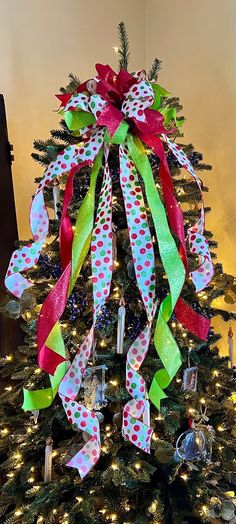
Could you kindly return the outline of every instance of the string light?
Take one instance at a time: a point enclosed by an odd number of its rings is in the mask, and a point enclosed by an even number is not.
[[[172,322],[171,325],[174,329],[176,327],[176,323],[174,322]]]
[[[53,509],[52,513],[55,514],[57,513],[57,509]]]
[[[153,433],[152,438],[152,440],[157,441],[159,440],[159,438],[156,433]]]
[[[11,390],[12,392],[12,386],[8,386],[4,388],[5,390],[10,392]]]
[[[77,502],[80,503],[83,501],[83,497],[76,497]]]
[[[16,515],[17,517],[22,515],[23,514],[22,510],[18,509],[14,512],[15,517]]]
[[[201,404],[205,404],[206,402],[204,398],[201,398],[200,401]]]
[[[119,262],[118,261],[114,261],[114,264],[113,262],[114,267],[118,267],[119,266]]]
[[[115,514],[111,514],[110,517],[112,521],[112,522],[116,520],[117,518],[117,514],[113,513]]]
[[[113,46],[113,49],[116,54],[118,54],[119,50],[119,47],[117,46]]]
[[[9,474],[8,472],[6,476],[10,478],[13,478],[14,476],[14,472],[10,472]]]
[[[107,510],[106,508],[101,508],[103,509],[99,510],[99,513],[104,514],[108,511]]]
[[[112,463],[111,466],[111,467],[113,470],[117,470],[118,469],[118,465],[116,463]]]
[[[36,368],[34,372],[36,374],[40,374],[42,371],[42,369],[40,368]]]
[[[31,427],[28,427],[27,429],[27,433],[31,434],[33,431]]]
[[[189,477],[186,473],[184,473],[179,476],[185,481],[187,481]]]
[[[104,340],[103,339],[100,343],[101,348],[102,347],[106,347],[106,344]]]
[[[72,332],[72,336],[75,336],[77,332],[76,329],[73,329]]]
[[[141,464],[139,463],[135,463],[135,467],[138,471],[141,467]]]
[[[7,355],[6,358],[6,360],[10,362],[11,361],[13,360],[13,355],[9,354],[11,355]]]
[[[118,387],[118,381],[116,380],[110,380],[110,384],[116,387],[117,385]]]
[[[213,376],[217,377],[218,375],[219,377],[219,372],[217,370],[213,370],[212,372]]]
[[[9,429],[7,428],[5,428],[1,430],[1,433],[4,435],[8,435],[9,433]]]
[[[36,479],[32,476],[28,478],[28,482],[31,483],[33,483],[35,480]]]

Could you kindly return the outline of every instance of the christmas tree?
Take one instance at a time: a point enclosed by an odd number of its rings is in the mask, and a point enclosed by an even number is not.
[[[114,523],[118,524],[236,522],[235,488],[235,414],[232,393],[234,389],[233,373],[226,357],[220,357],[216,344],[220,337],[209,326],[212,316],[221,313],[225,321],[234,318],[234,314],[214,309],[211,302],[218,296],[234,297],[234,278],[223,273],[222,264],[214,263],[216,243],[209,231],[203,233],[202,192],[208,190],[196,175],[210,169],[193,146],[181,144],[183,118],[179,101],[157,83],[161,62],[156,59],[147,77],[143,72],[128,76],[129,45],[124,23],[119,24],[120,47],[120,75],[115,74],[108,66],[97,65],[97,77],[82,85],[75,75],[70,75],[70,84],[59,94],[63,119],[48,141],[36,141],[33,157],[46,168],[46,175],[35,181],[39,184],[31,210],[33,240],[19,243],[6,278],[6,284],[16,297],[6,297],[6,310],[12,318],[23,317],[24,344],[1,361],[1,374],[5,387],[1,394],[1,523],[90,524]],[[46,240],[47,216],[42,197],[42,186],[46,205],[52,211]],[[26,282],[20,273],[21,260],[27,269]],[[191,242],[186,255],[185,235]]]

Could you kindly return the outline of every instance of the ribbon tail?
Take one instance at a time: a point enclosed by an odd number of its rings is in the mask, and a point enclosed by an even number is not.
[[[156,372],[149,393],[150,400],[160,409],[160,402],[164,394],[163,389],[167,387],[181,365],[181,355],[177,344],[167,324],[170,319],[177,301],[180,295],[185,279],[185,269],[170,231],[166,216],[164,207],[161,201],[154,181],[151,167],[143,146],[139,139],[128,134],[128,147],[132,158],[143,179],[145,187],[147,200],[152,216],[157,237],[158,245],[161,259],[166,272],[170,288],[170,295],[165,298],[160,307],[155,330],[154,341],[157,352],[165,368]]]
[[[196,224],[188,229],[188,236],[191,252],[199,257],[200,265],[196,270],[190,273],[192,279],[196,289],[196,293],[205,288],[210,282],[214,273],[213,265],[207,241],[203,234],[204,232],[205,220],[204,206],[202,202],[201,211],[201,215]],[[201,184],[199,179],[195,173],[192,165],[181,148],[170,140],[166,135],[163,135],[166,142],[169,148],[182,167],[188,171],[195,180],[202,197]]]
[[[92,273],[94,306],[93,325],[87,337],[80,347],[76,356],[68,371],[60,384],[59,394],[69,421],[74,427],[88,433],[91,437],[82,449],[68,462],[67,466],[77,468],[81,477],[83,479],[97,462],[101,453],[99,422],[95,414],[84,405],[75,401],[81,386],[82,378],[92,351],[93,343],[94,329],[97,315],[109,294],[112,274],[112,219],[111,215],[112,209],[112,197],[111,178],[107,159],[109,151],[105,145],[105,160],[104,176],[99,201],[97,214],[92,235],[91,249],[92,257]],[[78,245],[77,258],[77,262],[74,258],[74,279],[77,274],[80,263],[80,257],[86,255],[86,251],[90,238],[90,234],[85,234],[85,227],[78,230],[78,237],[75,232],[73,247]],[[94,208],[89,204],[89,200],[85,202],[80,215],[87,220],[89,211],[89,225],[93,216]],[[92,189],[88,197],[92,195],[94,200],[95,182],[95,174],[91,179]],[[82,235],[84,246],[82,249],[79,241],[79,234]],[[95,172],[99,173],[98,165],[94,165]],[[81,222],[79,219],[78,223],[81,228]]]

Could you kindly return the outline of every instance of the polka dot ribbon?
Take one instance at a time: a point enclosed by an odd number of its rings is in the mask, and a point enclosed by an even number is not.
[[[138,372],[141,365],[144,360],[148,350],[150,339],[151,329],[151,325],[155,312],[155,264],[154,253],[150,230],[148,225],[145,205],[138,177],[135,166],[128,153],[127,148],[120,146],[119,154],[120,160],[120,180],[124,201],[132,254],[137,282],[140,293],[148,318],[148,324],[140,334],[130,348],[127,354],[126,373],[126,387],[133,400],[129,401],[124,407],[122,432],[124,437],[141,449],[146,452],[150,453],[150,443],[152,432],[150,424],[140,420],[150,408],[147,396],[147,391],[144,379]]]
[[[97,215],[92,236],[91,248],[92,258],[92,275],[94,302],[94,306],[93,325],[89,333],[79,349],[70,367],[61,382],[59,389],[59,393],[68,419],[75,429],[79,429],[89,434],[91,437],[85,445],[66,465],[77,468],[82,479],[98,461],[100,454],[100,440],[99,423],[95,414],[81,403],[76,401],[81,385],[82,378],[92,351],[94,328],[96,321],[97,315],[109,294],[110,288],[113,265],[112,244],[112,194],[111,179],[107,160],[108,154],[108,149],[105,145],[105,161],[104,177],[99,200]]]
[[[195,286],[197,292],[203,290],[210,282],[213,276],[214,271],[208,244],[206,238],[204,237],[205,219],[204,205],[202,201],[200,216],[196,223],[188,229],[188,238],[190,246],[190,252],[198,256],[199,257],[200,265],[197,269],[191,272],[190,275]],[[164,137],[169,148],[182,167],[188,171],[195,180],[202,196],[201,183],[194,170],[192,165],[183,151],[178,145],[174,143],[165,135]]]
[[[43,180],[39,184],[33,199],[30,211],[30,225],[34,242],[14,251],[11,258],[5,279],[5,284],[8,290],[14,295],[19,298],[22,294],[24,290],[32,286],[31,282],[21,275],[21,273],[31,268],[37,263],[44,243],[48,234],[49,222],[48,213],[45,204],[43,191],[44,187],[49,185],[54,179],[76,167],[77,165],[89,159],[93,160],[97,155],[103,143],[104,129],[99,129],[94,134],[81,148],[75,145],[69,146],[60,153],[55,161],[51,163],[46,171]]]

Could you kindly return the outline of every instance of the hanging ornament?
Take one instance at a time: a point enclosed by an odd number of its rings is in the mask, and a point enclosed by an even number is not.
[[[147,392],[146,395],[146,399],[144,408],[143,417],[143,423],[147,425],[148,426],[150,426],[150,401],[149,403]]]
[[[124,344],[125,324],[125,316],[126,314],[125,301],[123,297],[121,297],[120,301],[120,305],[118,311],[118,316],[117,335],[117,354],[123,354],[124,350]]]
[[[189,367],[184,370],[183,380],[182,387],[183,391],[194,391],[194,393],[197,389],[197,383],[198,369],[195,365],[194,367]]]
[[[101,423],[104,421],[104,417],[103,413],[102,413],[99,411],[95,411],[95,414],[100,424]]]
[[[175,458],[177,462],[179,459],[187,461],[204,461],[210,464],[212,453],[212,443],[215,436],[215,432],[212,426],[203,424],[209,420],[206,414],[207,412],[207,406],[200,404],[200,413],[197,412],[196,416],[200,422],[194,423],[196,422],[192,419],[189,420],[190,426],[189,430],[180,435],[176,443],[176,449]]]
[[[90,434],[84,431],[82,433],[82,437],[85,443],[86,443],[90,440],[91,436]]]
[[[21,313],[21,307],[19,302],[15,300],[10,300],[6,305],[6,309],[10,318],[13,319],[17,319],[20,317]]]
[[[182,390],[185,391],[196,391],[197,387],[198,368],[196,366],[192,367],[191,368],[190,361],[191,349],[189,349],[188,352],[188,358],[187,360],[188,366],[184,371],[182,386]]]
[[[118,264],[117,257],[117,227],[113,222],[112,225],[112,244],[113,260],[114,266],[115,268]]]
[[[205,452],[205,448],[206,444],[205,440],[205,436],[203,432],[197,428],[194,428],[187,431],[180,435],[176,443],[176,451],[179,458],[187,461],[202,460],[203,453]]]
[[[37,424],[39,414],[39,410],[38,409],[36,410],[31,411],[32,415],[33,415],[33,418],[34,424]]]
[[[105,373],[108,368],[105,364],[100,366],[96,366],[92,367],[86,369],[83,379],[84,397],[84,403],[88,409],[93,410],[98,410],[107,405],[107,401],[105,395],[106,386],[105,379]]]
[[[53,192],[54,210],[54,216],[55,220],[58,220],[60,217],[60,189],[59,184],[57,180],[54,180],[53,185]]]
[[[236,354],[234,350],[233,335],[233,331],[231,326],[230,325],[228,332],[228,347],[229,351],[230,365],[231,369],[234,369],[236,365]]]
[[[52,477],[52,449],[53,441],[51,437],[48,437],[46,441],[45,454],[44,476],[44,482],[50,482]]]
[[[36,304],[36,299],[35,295],[32,290],[26,289],[23,293],[20,298],[20,304],[22,311],[23,311],[34,308]]]
[[[113,416],[113,424],[120,428],[121,428],[122,424],[122,412],[120,411],[116,413]]]

